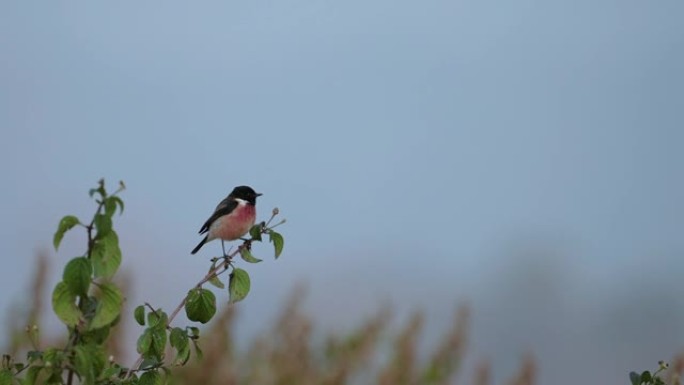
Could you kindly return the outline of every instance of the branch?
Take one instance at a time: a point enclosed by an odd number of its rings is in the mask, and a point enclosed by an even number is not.
[[[228,270],[232,265],[232,259],[237,255],[245,248],[250,248],[252,243],[255,239],[251,235],[249,239],[243,239],[243,243],[234,251],[230,252],[222,257],[223,261],[214,266],[190,291],[194,289],[198,289],[213,278],[222,274]],[[274,208],[268,221],[260,223],[260,234],[266,234],[273,228],[286,222],[285,219],[270,227],[268,226],[279,213],[278,208]],[[173,321],[185,305],[189,295],[188,293],[170,315],[167,321],[166,329],[168,329]],[[128,379],[134,372],[142,370],[140,367],[144,360],[143,355],[140,354],[134,364],[128,370],[124,379]],[[215,259],[214,262],[215,264],[218,259]],[[148,304],[150,308],[152,307]]]
[[[251,238],[246,240],[234,251],[223,257],[222,256],[223,261],[214,267],[196,284],[195,284],[191,290],[200,288],[211,279],[220,275],[227,271],[230,266],[232,266],[232,259],[243,249],[249,245],[254,240]],[[167,328],[169,328],[172,322],[184,307],[187,301],[188,295],[186,295],[170,315],[167,322]],[[125,379],[127,379],[136,371],[142,370],[140,367],[144,359],[141,353],[127,373]]]

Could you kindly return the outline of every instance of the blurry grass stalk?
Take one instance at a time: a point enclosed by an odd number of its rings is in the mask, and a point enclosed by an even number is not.
[[[391,313],[386,307],[345,335],[329,335],[318,345],[312,342],[313,320],[301,311],[304,290],[295,290],[283,307],[270,330],[258,337],[243,351],[236,350],[234,332],[235,306],[225,306],[203,334],[203,359],[193,359],[188,366],[176,368],[169,380],[172,385],[196,384],[215,385],[261,384],[324,385],[376,383],[394,385],[453,384],[458,374],[465,353],[469,316],[469,309],[464,306],[456,310],[450,329],[442,334],[441,342],[424,360],[419,357],[417,347],[423,323],[423,315],[419,312],[414,313],[399,331],[390,329]],[[12,318],[5,320],[11,325],[9,343],[4,351],[13,355],[21,355],[44,344],[38,338],[44,303],[44,283],[49,275],[47,258],[41,253],[36,260],[35,269],[26,301],[28,308],[10,312]],[[530,385],[536,383],[536,367],[532,355],[523,358],[522,366],[506,384],[515,385]],[[113,335],[107,347],[109,354],[120,360],[125,322],[120,322],[112,331]],[[479,385],[490,385],[490,364],[484,360],[473,372],[472,379],[458,382]],[[679,384],[679,377],[684,368],[684,354],[674,359],[668,377],[672,384]],[[129,280],[125,274],[120,286],[125,289],[131,288]],[[66,336],[60,336],[49,342],[66,341]]]

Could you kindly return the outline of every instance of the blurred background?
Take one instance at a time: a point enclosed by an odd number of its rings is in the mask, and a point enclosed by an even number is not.
[[[267,261],[250,267],[253,291],[238,307],[238,336],[258,336],[297,284],[306,287],[305,305],[319,333],[347,329],[389,304],[400,319],[416,309],[426,314],[422,345],[431,347],[449,325],[458,304],[469,304],[472,315],[465,372],[470,375],[477,360],[490,360],[495,383],[511,376],[527,353],[535,358],[540,383],[575,384],[578,369],[596,383],[626,383],[628,370],[648,369],[684,350],[684,298],[681,294],[684,247],[684,71],[683,1],[580,0],[576,1],[355,1],[252,1],[71,3],[26,1],[0,3],[0,258],[1,326],[21,310],[38,252],[48,253],[51,264],[49,291],[60,278],[62,264],[83,252],[83,235],[68,233],[58,254],[51,249],[52,235],[62,215],[90,216],[93,208],[86,192],[101,178],[126,181],[126,211],[117,221],[126,270],[132,275],[128,308],[147,300],[169,311],[204,273],[221,246],[214,242],[193,257],[188,253],[200,239],[197,230],[234,185],[248,184],[264,194],[257,207],[264,220],[276,205],[289,222],[281,228],[286,244],[283,257],[273,262],[270,245],[257,246],[253,252]],[[46,333],[62,330],[53,314]]]

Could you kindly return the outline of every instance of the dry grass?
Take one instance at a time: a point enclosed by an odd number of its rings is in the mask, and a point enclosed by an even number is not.
[[[239,385],[244,384],[303,385],[331,385],[354,384],[408,385],[470,383],[477,385],[491,385],[490,362],[484,361],[474,368],[472,378],[460,374],[460,366],[466,350],[469,315],[468,307],[462,307],[456,311],[450,328],[443,333],[440,344],[429,355],[419,356],[417,346],[420,340],[424,316],[415,312],[402,327],[396,330],[390,326],[392,317],[389,309],[383,309],[345,335],[329,335],[316,345],[312,339],[313,320],[301,310],[303,292],[297,289],[285,304],[269,330],[250,343],[247,349],[236,350],[234,333],[235,307],[226,307],[211,322],[209,328],[203,331],[200,343],[204,354],[201,360],[193,358],[186,366],[174,368],[169,384]],[[20,359],[27,351],[48,346],[62,346],[65,337],[40,342],[28,332],[27,325],[40,325],[46,292],[44,285],[49,268],[46,256],[40,255],[37,259],[35,271],[26,301],[29,306],[21,311],[12,312],[13,316],[9,319],[11,338],[5,351]],[[505,384],[516,385],[531,385],[536,383],[537,370],[532,355],[524,356],[520,369]],[[107,348],[109,353],[121,361],[124,326],[120,324],[112,330]],[[679,377],[684,369],[684,354],[673,361],[667,377],[671,384],[679,384]],[[130,287],[129,279],[123,274],[124,279],[118,282],[124,289]],[[130,309],[125,309],[124,314],[130,314]]]

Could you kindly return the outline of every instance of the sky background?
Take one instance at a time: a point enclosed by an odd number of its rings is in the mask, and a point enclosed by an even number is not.
[[[83,252],[83,235],[67,234],[58,255],[51,248],[52,235],[62,215],[90,216],[93,208],[86,192],[101,178],[126,181],[126,212],[117,220],[126,271],[133,272],[134,289],[129,305],[149,301],[170,310],[205,271],[221,245],[212,242],[194,257],[188,253],[200,239],[196,231],[234,185],[248,184],[263,193],[257,208],[264,219],[275,205],[289,222],[281,228],[287,244],[282,259],[249,266],[253,290],[240,308],[239,330],[246,337],[266,328],[283,300],[299,282],[308,288],[306,309],[317,318],[317,331],[345,330],[374,313],[382,303],[392,303],[400,317],[417,308],[427,312],[426,345],[447,327],[457,304],[469,303],[473,316],[468,357],[461,379],[470,379],[477,360],[490,359],[497,384],[512,375],[528,351],[537,358],[541,383],[575,384],[578,371],[600,383],[626,383],[628,370],[648,369],[684,350],[684,298],[681,294],[684,265],[684,23],[684,2],[679,0],[477,1],[357,1],[120,1],[115,3],[11,1],[0,2],[0,253],[1,327],[27,291],[37,251],[48,251],[54,269],[48,287],[53,288],[66,261]],[[272,249],[262,245],[254,254],[268,257]],[[59,332],[57,320],[47,323]]]

